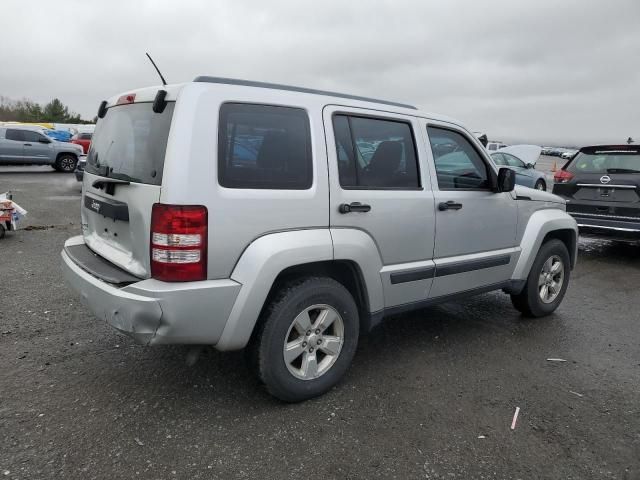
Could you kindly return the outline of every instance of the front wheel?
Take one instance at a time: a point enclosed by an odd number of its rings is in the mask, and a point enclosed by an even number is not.
[[[263,312],[247,350],[250,366],[272,395],[286,402],[298,402],[323,394],[331,388],[343,377],[353,358],[357,346],[359,330],[358,309],[352,296],[344,286],[333,279],[321,277],[309,277],[283,286]]]
[[[62,154],[56,161],[54,168],[58,171],[67,173],[71,173],[75,170],[77,163],[77,158],[70,154]]]
[[[526,316],[541,317],[548,315],[555,311],[562,301],[568,286],[570,274],[570,258],[567,248],[563,242],[555,238],[542,245],[533,264],[525,285],[521,293],[510,296],[514,307]]]
[[[539,179],[535,184],[534,188],[538,190],[545,191],[546,191],[546,183],[543,181],[545,180]]]

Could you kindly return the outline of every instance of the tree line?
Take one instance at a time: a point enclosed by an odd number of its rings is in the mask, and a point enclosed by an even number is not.
[[[91,121],[83,120],[79,114],[70,111],[68,106],[64,105],[61,100],[55,98],[43,105],[28,99],[24,99],[15,101],[6,97],[0,96],[0,121],[7,121],[30,122],[37,123],[41,122],[54,123],[66,123],[79,124],[94,123]]]

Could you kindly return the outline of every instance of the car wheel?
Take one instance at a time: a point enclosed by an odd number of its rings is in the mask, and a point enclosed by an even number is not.
[[[540,179],[535,183],[535,184],[534,188],[538,190],[545,191],[546,191],[546,184],[544,180]]]
[[[1,223],[0,224],[0,239],[4,238],[5,236],[6,230],[5,226]]]
[[[72,155],[68,154],[62,154],[57,160],[55,165],[55,169],[61,172],[70,173],[74,171],[76,167],[78,161],[76,157]]]
[[[247,349],[247,356],[251,368],[272,395],[286,402],[299,402],[325,393],[342,378],[350,365],[357,347],[359,331],[359,319],[357,306],[349,291],[341,284],[333,279],[321,277],[309,277],[283,286],[263,311]]]
[[[555,311],[562,301],[568,286],[570,274],[570,259],[568,251],[564,243],[556,239],[552,239],[542,245],[533,264],[525,285],[521,293],[510,296],[514,307],[526,316],[541,317],[548,315]]]

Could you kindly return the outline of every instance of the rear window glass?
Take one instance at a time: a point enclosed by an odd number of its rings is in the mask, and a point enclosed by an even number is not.
[[[640,151],[636,151],[632,150],[626,151],[621,150],[617,151],[594,150],[587,152],[581,152],[567,165],[566,170],[573,173],[592,173],[596,174],[615,173],[640,173]]]
[[[83,140],[91,140],[92,136],[92,134],[90,133],[80,133],[82,134],[78,134],[78,139]]]
[[[86,171],[97,175],[128,180],[133,182],[157,185],[161,185],[167,143],[175,102],[168,102],[162,114],[153,112],[152,104],[148,102],[115,106],[108,109],[105,117],[98,121],[87,157]]]
[[[218,169],[219,182],[221,186],[229,188],[264,189],[289,189],[298,190],[310,188],[312,183],[312,162],[309,123],[307,114],[303,109],[286,107],[231,103],[225,103],[220,110]]]

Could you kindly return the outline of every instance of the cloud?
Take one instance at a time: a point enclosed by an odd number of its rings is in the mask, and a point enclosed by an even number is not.
[[[496,139],[574,144],[622,140],[629,136],[640,137],[638,114],[640,72],[636,65],[640,52],[640,1],[603,2],[598,0],[564,1],[538,0],[529,2],[456,0],[444,2],[326,0],[322,2],[298,1],[98,1],[38,2],[27,9],[22,1],[3,0],[0,28],[4,36],[0,59],[0,95],[46,102],[56,96],[87,118],[92,118],[101,99],[129,89],[158,83],[158,78],[143,54],[149,50],[170,83],[189,81],[200,74],[269,81],[397,100],[460,119],[473,130],[483,130]]]

